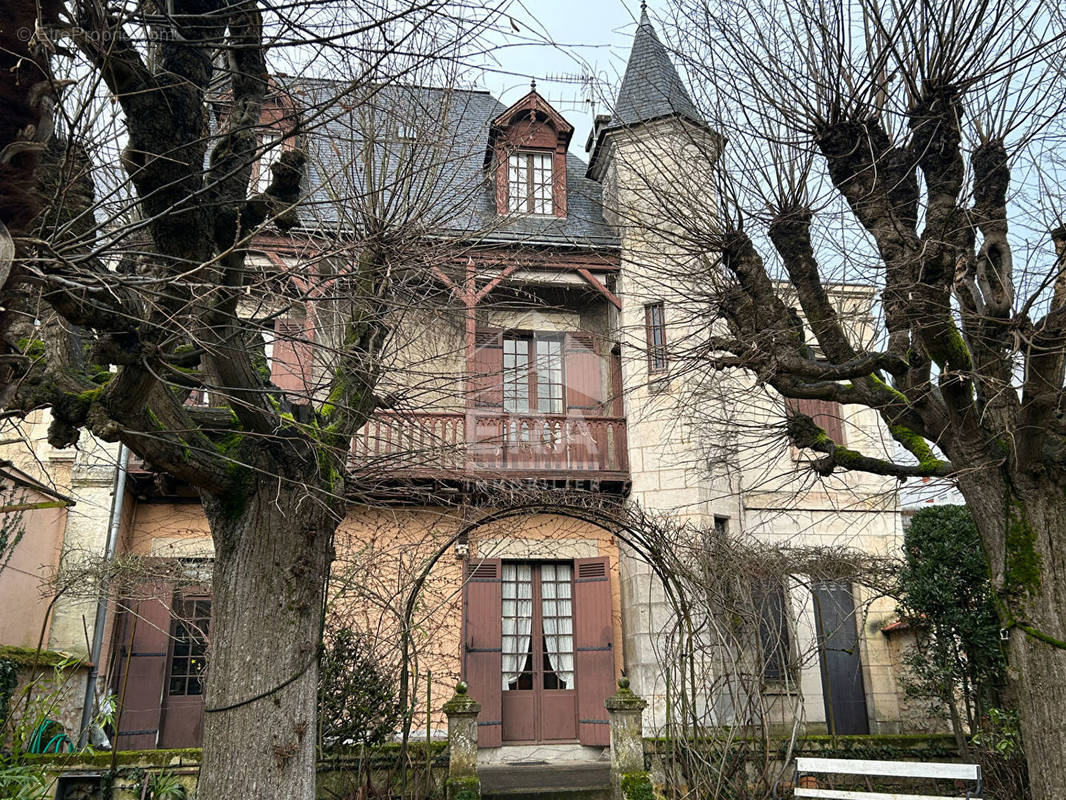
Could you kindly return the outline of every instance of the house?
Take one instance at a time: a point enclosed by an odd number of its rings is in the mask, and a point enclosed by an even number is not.
[[[331,342],[330,298],[305,277],[317,246],[313,231],[343,225],[345,210],[327,201],[339,183],[358,184],[374,166],[398,175],[376,200],[422,220],[425,236],[440,243],[424,302],[405,311],[391,352],[397,375],[383,387],[398,399],[356,435],[349,462],[358,490],[338,534],[333,614],[384,641],[406,630],[417,653],[417,696],[433,704],[462,676],[480,703],[479,744],[498,758],[504,745],[607,746],[605,699],[622,669],[650,704],[644,724],[658,730],[669,722],[669,668],[657,648],[672,612],[653,566],[628,545],[622,520],[630,507],[674,516],[705,530],[762,540],[854,546],[887,555],[900,545],[900,516],[889,484],[861,475],[814,483],[788,446],[741,446],[736,431],[782,416],[783,404],[740,378],[708,395],[706,377],[673,368],[673,342],[704,332],[706,320],[685,313],[709,257],[672,251],[669,207],[694,192],[708,198],[717,136],[707,127],[645,13],[610,117],[598,117],[582,161],[569,151],[575,128],[534,89],[507,109],[485,91],[399,87],[339,107],[307,138],[309,195],[294,235],[259,237],[251,261],[268,288],[302,280],[303,307],[261,295],[248,299],[275,322],[263,346],[275,385],[296,397],[314,394]],[[197,498],[189,488],[112,447],[58,453],[36,444],[41,462],[66,469],[62,490],[78,499],[78,525],[66,524],[66,542],[96,553],[139,554],[152,569],[118,587],[104,620],[97,676],[122,699],[115,744],[123,749],[195,745],[202,725],[202,675],[209,662],[211,540]],[[789,651],[814,653],[813,658],[765,665],[773,694],[800,706],[807,728],[842,733],[895,732],[900,724],[893,662],[880,630],[892,614],[891,603],[844,582],[797,580],[767,588],[768,603]],[[306,81],[280,85],[263,122],[266,153],[257,174],[288,145],[283,112],[334,88]],[[884,440],[874,412],[823,405],[806,408],[837,441]],[[59,598],[51,625],[50,646],[85,653],[82,619],[93,620],[92,601]],[[832,296],[860,320],[871,318],[872,289],[841,285]],[[663,283],[663,273],[692,257],[692,278]],[[212,404],[212,388],[194,390],[189,402]],[[729,710],[714,706],[718,723],[735,722]],[[111,486],[123,485],[125,495],[112,504]],[[706,413],[717,402],[733,416]]]

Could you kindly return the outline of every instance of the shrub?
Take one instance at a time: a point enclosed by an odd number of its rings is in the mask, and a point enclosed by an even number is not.
[[[919,643],[905,657],[909,673],[903,683],[911,696],[933,698],[945,708],[956,708],[957,699],[962,701],[965,722],[972,733],[991,709],[1001,707],[1006,668],[1006,662],[999,634],[1000,627],[979,535],[968,509],[963,506],[941,506],[922,509],[913,518],[904,540],[905,563],[900,575],[900,613],[917,633]]]
[[[380,660],[367,637],[349,628],[342,628],[329,633],[320,667],[319,709],[322,740],[325,745],[363,744],[368,745],[384,742],[396,729],[401,719],[401,708],[394,676]]]

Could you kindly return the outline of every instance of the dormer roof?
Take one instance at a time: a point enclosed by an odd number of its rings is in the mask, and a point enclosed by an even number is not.
[[[558,141],[564,149],[568,147],[574,130],[573,126],[538,93],[534,87],[531,91],[493,119],[490,128],[490,136],[489,147],[490,151],[501,133],[520,121],[540,122],[548,124],[555,130]]]

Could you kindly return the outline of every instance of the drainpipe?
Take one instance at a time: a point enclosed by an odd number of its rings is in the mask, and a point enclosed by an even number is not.
[[[101,588],[97,603],[93,634],[92,648],[89,655],[92,660],[87,680],[83,703],[79,741],[79,749],[85,747],[93,714],[96,684],[99,674],[105,624],[109,599],[109,589],[107,575],[107,568],[114,557],[121,525],[129,458],[129,450],[124,444],[120,444],[110,512],[108,534],[105,546]]]

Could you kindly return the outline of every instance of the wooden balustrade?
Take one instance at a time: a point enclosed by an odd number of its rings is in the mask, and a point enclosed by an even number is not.
[[[436,473],[505,473],[510,475],[576,473],[588,478],[598,472],[618,475],[628,472],[625,420],[620,418],[501,413],[476,411],[471,414],[472,430],[468,431],[468,417],[462,413],[434,413],[408,414],[392,412],[379,413],[353,438],[352,467],[363,470],[385,469],[403,472]]]

